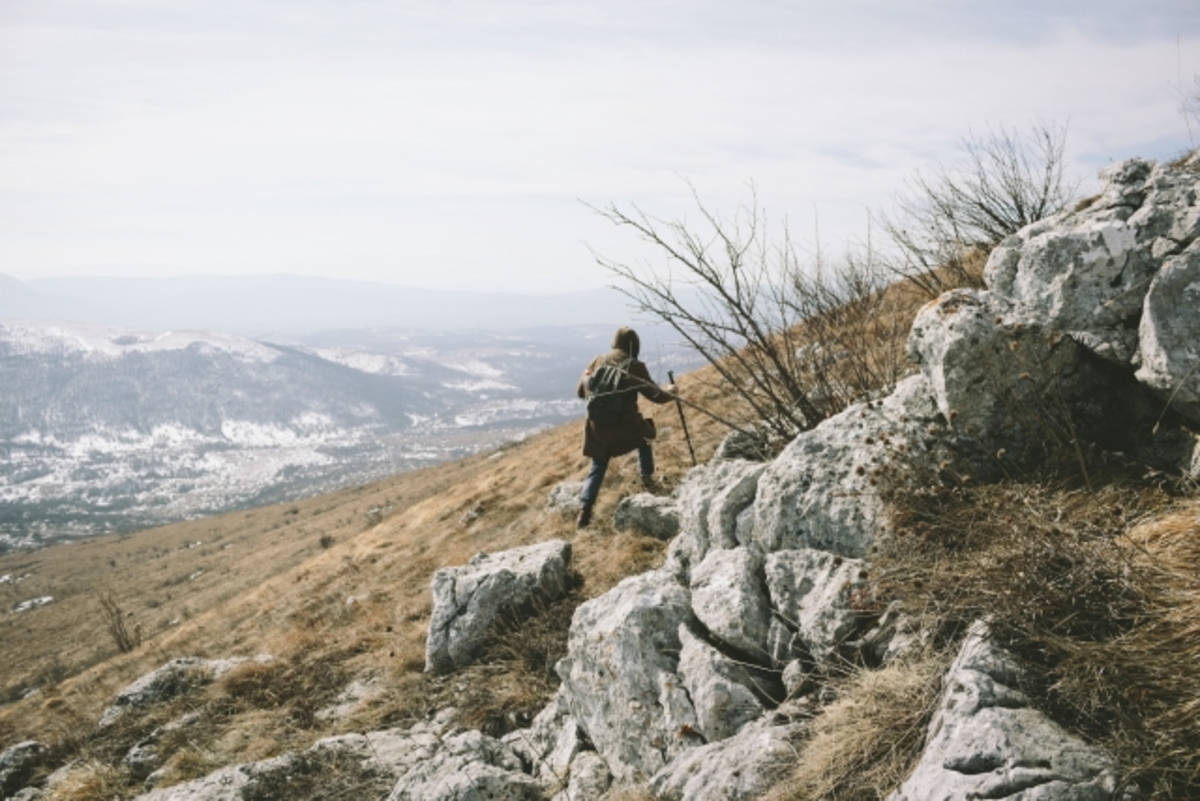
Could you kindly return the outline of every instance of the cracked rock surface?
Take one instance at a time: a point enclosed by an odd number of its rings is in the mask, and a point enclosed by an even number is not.
[[[517,612],[536,599],[547,601],[562,597],[568,590],[568,567],[571,555],[571,545],[561,539],[493,554],[483,553],[475,555],[466,566],[443,568],[435,573],[432,582],[433,603],[426,646],[426,671],[441,673],[466,666],[476,658],[494,621],[502,615]]]
[[[1114,798],[1116,779],[1112,760],[1107,754],[1077,739],[1030,705],[1029,700],[1020,689],[1021,671],[1012,658],[989,640],[985,625],[974,624],[944,679],[944,691],[926,737],[926,746],[912,775],[887,801],[950,801],[962,799],[1012,799],[1016,801],[1105,801]]]

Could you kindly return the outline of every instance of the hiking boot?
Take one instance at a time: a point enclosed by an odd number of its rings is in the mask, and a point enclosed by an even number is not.
[[[576,521],[577,528],[585,528],[590,524],[592,515],[592,507],[589,505],[584,505],[581,508]]]

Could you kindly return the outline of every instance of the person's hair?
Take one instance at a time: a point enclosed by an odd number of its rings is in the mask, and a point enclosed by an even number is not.
[[[640,350],[640,339],[637,333],[632,328],[626,327],[621,327],[615,333],[612,344],[612,348],[626,352],[630,357],[636,359]]]

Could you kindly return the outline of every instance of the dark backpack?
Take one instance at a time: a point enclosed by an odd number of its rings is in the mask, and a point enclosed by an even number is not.
[[[618,391],[621,378],[625,373],[633,359],[628,359],[618,364],[607,363],[600,365],[587,381],[587,417],[599,427],[608,428],[615,427],[620,419],[627,391]]]

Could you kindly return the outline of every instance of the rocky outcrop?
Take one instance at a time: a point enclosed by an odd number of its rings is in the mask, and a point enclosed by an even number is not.
[[[740,460],[710,462],[690,470],[678,490],[681,535],[673,549],[674,558],[684,573],[692,566],[700,563],[712,547],[733,548],[739,544],[738,533],[738,519],[752,504],[756,495],[759,478],[765,468],[764,464]],[[742,538],[748,538],[748,532],[743,525]]]
[[[770,621],[770,608],[764,583],[762,557],[755,551],[740,546],[736,549],[711,551],[691,573],[691,599],[695,615],[713,636],[754,660],[765,663],[767,655],[766,645]]]
[[[1004,798],[1052,799],[1056,801],[1107,801],[1113,797],[1117,782],[1110,757],[1073,736],[1029,705],[1029,700],[1020,689],[1021,671],[1013,659],[989,640],[985,625],[975,624],[945,678],[942,698],[928,731],[925,748],[914,772],[887,801],[925,801],[929,799]]]
[[[553,801],[599,801],[612,783],[612,777],[606,762],[592,750],[579,753],[571,763],[569,784],[566,789],[554,797]]]
[[[1037,222],[1005,240],[993,251],[985,269],[985,279],[990,289],[1011,299],[1019,308],[1020,316],[1067,335],[1100,356],[1125,366],[1133,364],[1139,349],[1138,323],[1147,289],[1167,258],[1183,251],[1200,235],[1200,208],[1196,190],[1200,180],[1193,161],[1180,169],[1135,158],[1111,167],[1101,175],[1108,182],[1102,194],[1085,207]]]
[[[709,741],[723,740],[735,734],[745,724],[759,717],[764,711],[763,705],[749,688],[755,685],[756,679],[744,666],[729,659],[691,633],[686,626],[681,626],[679,632],[681,644],[680,661],[677,670],[694,708],[699,732]]]
[[[764,469],[758,482],[750,544],[765,553],[788,549],[815,548],[848,557],[865,557],[878,534],[886,528],[885,504],[879,491],[884,470],[894,471],[888,480],[903,480],[909,466],[922,469],[956,459],[929,382],[921,375],[901,380],[893,393],[881,401],[854,405],[798,436]]]
[[[23,788],[29,775],[50,749],[42,743],[30,740],[18,743],[3,750],[0,754],[0,797],[5,798]]]
[[[1200,423],[1200,340],[1200,255],[1200,242],[1194,242],[1183,253],[1165,260],[1150,286],[1146,296],[1139,328],[1139,347],[1140,365],[1136,373],[1137,379],[1166,399],[1193,424]]]
[[[522,770],[521,760],[504,743],[475,731],[453,731],[454,710],[444,710],[431,720],[406,730],[397,729],[359,734],[350,734],[324,739],[305,751],[290,753],[259,762],[233,766],[193,781],[145,793],[136,801],[242,801],[247,798],[286,798],[303,789],[304,784],[329,787],[339,782],[340,797],[387,798],[391,801],[483,801],[488,798],[509,801],[532,801],[543,798],[541,785]]]
[[[243,658],[210,660],[193,657],[185,657],[172,660],[138,679],[118,692],[111,706],[103,712],[98,725],[102,728],[109,726],[128,711],[145,709],[192,692],[216,680],[235,667],[248,661]],[[260,655],[254,659],[260,662],[272,661],[270,655]]]
[[[502,742],[521,758],[527,772],[539,779],[545,787],[553,791],[559,790],[566,786],[574,759],[584,749],[584,743],[575,720],[570,714],[560,690],[545,708],[534,717],[529,728],[513,731],[503,737]]]
[[[672,498],[656,496],[647,492],[626,497],[620,500],[614,513],[613,524],[617,531],[636,531],[661,540],[669,540],[679,532],[679,511],[677,502]]]
[[[490,628],[501,615],[518,613],[535,600],[553,600],[561,597],[569,590],[568,571],[572,546],[565,541],[556,540],[496,554],[479,553],[465,566],[437,570],[432,581],[433,605],[426,648],[426,671],[445,672],[471,663],[485,643]]]
[[[541,786],[535,779],[521,772],[521,762],[503,743],[477,731],[468,731],[448,737],[432,757],[422,760],[402,776],[388,797],[386,801],[539,801],[543,798]]]
[[[836,668],[841,660],[838,655],[839,646],[852,637],[864,615],[854,609],[855,594],[867,591],[867,575],[865,562],[814,549],[799,549],[775,552],[767,557],[764,570],[771,603],[776,612],[771,621],[770,646],[776,662],[783,663],[806,654],[822,669]]]
[[[792,743],[803,731],[803,724],[772,725],[766,719],[746,726],[735,737],[688,750],[678,756],[652,779],[651,787],[658,801],[748,801],[763,798],[795,759],[795,751]]]
[[[568,708],[618,781],[629,783],[649,778],[666,764],[672,756],[699,741],[695,711],[676,672],[680,653],[679,626],[693,621],[688,591],[662,570],[627,578],[611,591],[580,606],[574,614],[569,634],[568,655],[556,665]]]

